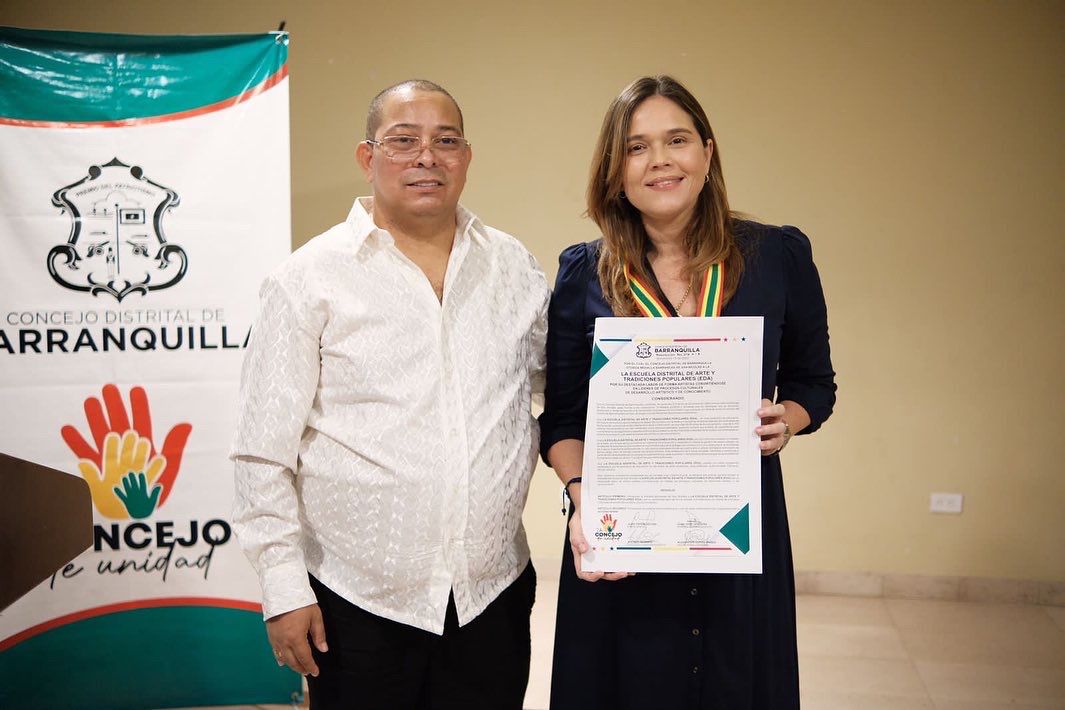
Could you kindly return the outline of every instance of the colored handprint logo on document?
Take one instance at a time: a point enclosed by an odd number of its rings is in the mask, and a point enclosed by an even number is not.
[[[606,513],[601,518],[601,524],[603,532],[611,533],[614,531],[618,524],[616,519],[610,513]]]
[[[101,398],[88,397],[83,404],[92,444],[73,425],[62,426],[61,436],[78,460],[79,471],[88,483],[94,504],[101,515],[113,519],[145,519],[165,503],[177,477],[185,447],[192,428],[189,423],[180,423],[171,428],[164,439],[162,449],[157,451],[152,434],[152,424],[147,395],[143,387],[131,387],[129,414],[118,388],[113,383],[103,386]]]

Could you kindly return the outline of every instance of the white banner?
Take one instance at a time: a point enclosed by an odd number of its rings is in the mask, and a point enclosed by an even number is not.
[[[288,701],[300,686],[297,675],[276,668],[262,628],[257,578],[234,540],[229,522],[233,494],[232,467],[226,457],[235,424],[235,400],[243,351],[255,313],[258,284],[290,250],[287,34],[169,38],[0,30],[0,271],[0,451],[86,478],[93,496],[94,545],[0,615],[0,706],[133,707]],[[54,669],[61,665],[64,681],[56,687]],[[58,78],[50,57],[68,72]]]

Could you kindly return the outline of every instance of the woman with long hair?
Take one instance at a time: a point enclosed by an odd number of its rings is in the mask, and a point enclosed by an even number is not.
[[[588,187],[588,213],[601,230],[602,239],[563,250],[549,313],[546,403],[541,419],[541,452],[566,486],[572,505],[560,581],[551,695],[552,709],[698,708],[787,710],[799,706],[793,567],[779,455],[793,434],[811,434],[831,413],[835,398],[834,374],[830,360],[825,301],[808,239],[795,227],[772,227],[744,219],[729,209],[719,151],[705,112],[693,95],[671,76],[636,79],[610,104],[600,133]],[[580,554],[589,548],[581,527],[581,476],[592,341],[596,316],[763,316],[764,325],[761,421],[763,574],[636,574],[582,569]]]

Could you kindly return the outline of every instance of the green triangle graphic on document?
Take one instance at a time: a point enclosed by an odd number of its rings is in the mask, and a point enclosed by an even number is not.
[[[749,511],[749,503],[738,512],[721,528],[720,532],[742,552],[746,555],[750,549],[750,534]]]
[[[591,361],[591,376],[594,376],[601,368],[607,364],[609,359],[598,346],[599,345],[594,343]]]

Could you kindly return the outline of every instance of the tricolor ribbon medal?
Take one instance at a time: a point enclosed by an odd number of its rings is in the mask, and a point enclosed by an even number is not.
[[[723,301],[724,281],[724,267],[722,263],[714,263],[708,269],[704,279],[697,306],[699,317],[715,317],[720,316]],[[634,275],[626,264],[625,274],[636,303],[642,314],[647,317],[671,317],[670,310],[656,294],[654,290]]]

